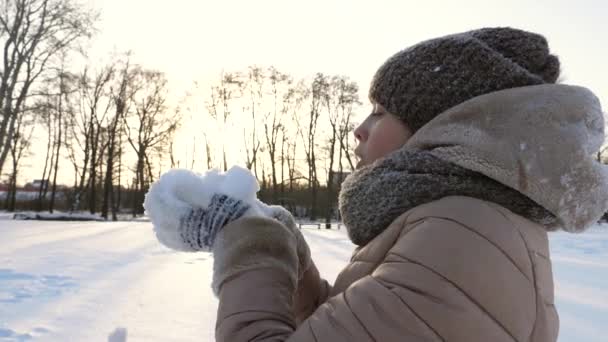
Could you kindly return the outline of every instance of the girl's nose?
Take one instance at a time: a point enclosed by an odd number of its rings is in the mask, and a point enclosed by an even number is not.
[[[364,142],[367,138],[368,135],[363,123],[362,123],[354,130],[354,134],[356,139],[361,142]]]

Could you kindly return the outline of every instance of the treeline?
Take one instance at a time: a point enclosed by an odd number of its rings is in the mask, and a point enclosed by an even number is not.
[[[3,48],[0,79],[0,172],[8,189],[4,202],[6,210],[17,209],[87,211],[115,220],[118,212],[128,210],[134,215],[141,214],[144,196],[151,183],[169,168],[181,167],[200,171],[214,167],[226,170],[233,164],[243,165],[254,172],[261,185],[260,197],[266,202],[283,204],[313,219],[323,216],[328,220],[336,214],[335,205],[340,183],[348,172],[354,169],[353,141],[352,137],[353,115],[360,103],[358,85],[347,77],[318,73],[311,77],[298,79],[273,67],[252,66],[240,71],[222,73],[218,79],[192,90],[194,94],[175,105],[165,73],[134,64],[129,54],[114,56],[109,63],[86,63],[80,68],[74,60],[86,60],[85,47],[93,36],[98,14],[75,0],[0,0],[0,42]],[[17,181],[27,163],[35,165],[39,175],[35,198],[21,204],[17,203]],[[186,125],[200,125],[189,143],[177,137],[186,115],[192,119]],[[58,184],[71,173],[72,184]],[[185,149],[190,152],[187,159],[183,157]]]
[[[230,165],[226,151],[231,150],[243,160],[232,158],[237,164],[241,164],[252,170],[260,181],[261,189],[260,196],[264,202],[282,204],[294,200],[298,206],[306,208],[306,214],[311,220],[323,216],[329,221],[333,215],[340,183],[356,164],[354,153],[355,142],[352,134],[354,113],[360,105],[358,85],[345,76],[319,73],[309,78],[297,79],[272,67],[266,68],[251,66],[245,70],[223,74],[206,92],[206,117],[199,120],[209,129],[204,129],[206,165],[202,168],[218,167],[226,170]],[[302,187],[307,191],[304,197],[300,191]]]

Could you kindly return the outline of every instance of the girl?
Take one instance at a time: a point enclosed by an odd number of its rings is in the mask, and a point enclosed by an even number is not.
[[[558,58],[551,54],[544,36],[511,28],[485,28],[423,42],[395,54],[380,67],[372,81],[369,97],[374,110],[354,132],[359,143],[356,152],[362,162],[343,184],[339,201],[341,214],[351,240],[359,246],[333,286],[320,279],[305,242],[284,210],[257,205],[233,193],[207,190],[214,198],[183,216],[166,230],[178,233],[175,243],[196,250],[211,247],[215,257],[213,287],[219,299],[216,332],[217,341],[414,341],[557,341],[559,319],[554,304],[554,289],[547,233],[559,229],[579,233],[598,220],[608,207],[608,188],[605,170],[592,156],[604,141],[604,123],[599,101],[589,90],[581,87],[556,84],[560,69]]]

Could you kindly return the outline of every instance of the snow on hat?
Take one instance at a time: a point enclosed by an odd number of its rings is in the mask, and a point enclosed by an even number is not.
[[[549,53],[548,41],[542,35],[511,28],[484,28],[458,34],[446,36],[422,42],[397,53],[387,60],[376,73],[371,83],[369,95],[370,99],[382,105],[387,111],[400,117],[415,132],[440,113],[458,104],[477,96],[504,89],[548,83],[555,83],[560,73],[560,63],[557,57]]]

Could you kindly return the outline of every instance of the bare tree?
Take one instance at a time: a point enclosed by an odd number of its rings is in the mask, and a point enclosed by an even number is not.
[[[80,90],[84,106],[83,110],[84,114],[81,131],[84,141],[84,163],[80,182],[78,190],[78,203],[85,186],[88,187],[88,206],[89,210],[92,214],[96,212],[97,208],[97,194],[99,169],[103,159],[102,157],[104,146],[100,142],[104,128],[103,123],[106,119],[113,105],[113,101],[108,98],[109,92],[108,87],[114,75],[114,64],[109,64],[97,72],[91,77],[89,75],[89,70],[85,69],[80,78]],[[85,185],[86,173],[88,169],[89,178],[87,184]]]
[[[281,156],[287,163],[289,182],[289,192],[293,194],[295,181],[304,177],[297,171],[296,160],[296,156],[298,149],[298,141],[297,137],[301,137],[303,141],[305,128],[299,116],[306,102],[309,99],[311,91],[310,90],[303,80],[300,80],[295,87],[291,87],[291,100],[293,103],[291,106],[291,123],[289,133],[285,139],[286,149],[286,156]]]
[[[53,118],[51,104],[49,103],[50,99],[47,98],[39,102],[39,103],[36,107],[37,116],[43,120],[47,133],[47,144],[45,156],[45,160],[41,179],[40,180],[37,198],[37,203],[36,207],[37,211],[42,211],[43,207],[43,199],[46,198],[48,187],[48,180],[50,173],[50,163],[53,159],[53,138],[55,135],[53,131]]]
[[[88,207],[91,213],[95,213],[97,206],[97,191],[99,187],[98,180],[100,165],[104,163],[101,157],[104,146],[100,140],[104,130],[103,124],[112,106],[109,96],[108,87],[114,72],[114,64],[108,64],[95,71],[91,71],[91,67],[87,66],[76,76],[75,85],[71,91],[71,107],[75,107],[64,116],[65,132],[65,138],[64,142],[68,156],[74,171],[74,184],[72,194],[69,199],[69,205],[71,212],[80,209],[83,199],[87,193]]]
[[[17,187],[17,181],[19,168],[21,160],[28,152],[31,145],[31,139],[35,127],[32,120],[24,115],[20,115],[17,119],[15,131],[12,138],[14,140],[11,142],[10,151],[12,163],[12,169],[9,181],[9,192],[7,198],[8,205],[7,206],[7,210],[11,212],[15,210]]]
[[[308,167],[308,186],[311,196],[311,200],[309,212],[309,218],[315,221],[317,214],[317,198],[319,185],[317,171],[317,159],[316,152],[318,120],[322,112],[322,105],[324,104],[329,85],[327,76],[321,73],[317,73],[312,82],[310,88],[310,109],[308,115],[306,126],[300,125],[300,135],[304,144],[304,150]]]
[[[237,72],[235,73],[222,73],[219,85],[211,87],[211,98],[207,105],[208,111],[212,118],[222,125],[221,130],[225,131],[230,129],[228,121],[232,114],[233,100],[241,98],[245,83],[243,80],[243,76]],[[226,134],[221,134],[222,143],[222,165],[225,172],[228,167],[226,151]]]
[[[260,67],[250,66],[248,70],[248,76],[246,86],[248,88],[250,104],[246,109],[250,110],[251,116],[250,133],[245,126],[243,130],[246,156],[246,167],[251,170],[252,168],[257,179],[258,176],[257,159],[261,146],[261,142],[257,134],[257,128],[258,124],[256,116],[259,110],[261,110],[264,92],[263,90],[265,82],[266,76]]]
[[[55,143],[54,161],[51,161],[51,173],[55,172],[54,173],[51,188],[51,196],[49,206],[49,211],[51,214],[54,210],[54,207],[56,195],[57,182],[57,176],[59,168],[60,150],[61,152],[62,138],[63,116],[64,112],[63,103],[64,96],[60,95],[56,98],[55,111],[55,130],[55,135],[54,139]],[[64,75],[62,72],[60,75],[60,88],[63,88],[64,84]]]
[[[126,126],[127,138],[136,155],[135,177],[136,201],[133,208],[133,214],[142,213],[143,197],[153,179],[152,169],[150,161],[150,152],[156,147],[166,141],[177,127],[179,122],[179,117],[172,115],[167,115],[166,101],[167,97],[167,81],[164,74],[158,71],[138,70],[135,83],[139,85],[137,91],[133,93],[132,98],[135,114],[131,117],[126,117],[124,121]]]
[[[331,128],[331,135],[329,139],[328,151],[329,163],[327,175],[327,204],[325,214],[326,229],[331,229],[331,219],[333,212],[333,196],[334,176],[333,167],[334,163],[335,147],[338,134],[337,131],[337,125],[340,102],[341,100],[340,87],[338,79],[334,76],[332,78],[328,88],[327,96],[324,97],[324,102],[328,115]]]
[[[280,159],[281,165],[281,179],[280,188],[281,198],[285,199],[285,167],[286,159],[288,162],[290,155],[290,141],[296,142],[297,138],[292,140],[290,132],[294,128],[288,128],[289,123],[280,125],[281,143]],[[297,105],[296,89],[290,85],[283,97],[283,104],[281,112],[282,117],[289,118],[289,116]],[[289,171],[289,162],[288,165],[288,175],[292,175]],[[293,134],[293,136],[297,136],[297,134]],[[291,176],[290,178],[290,185],[291,183]],[[293,127],[294,125],[289,125]]]
[[[92,119],[90,118],[91,112],[87,105],[86,89],[90,86],[87,77],[84,77],[86,70],[79,76],[78,87],[78,96],[79,110],[74,111],[72,115],[67,117],[69,133],[69,137],[66,141],[66,148],[70,162],[71,162],[74,170],[74,178],[73,195],[71,199],[70,208],[72,212],[78,210],[84,193],[88,187],[88,183],[85,184],[88,173],[91,145]]]
[[[48,69],[54,57],[75,46],[79,38],[90,36],[96,16],[84,8],[82,4],[74,0],[14,0],[12,1],[3,1],[0,7],[0,39],[3,44],[3,60],[0,80],[0,174],[10,149],[10,145],[16,126],[18,116],[22,114],[26,99],[31,95],[32,84]]]
[[[325,98],[325,104],[331,129],[331,135],[329,139],[328,150],[329,162],[327,176],[327,206],[325,214],[326,224],[326,228],[330,228],[336,200],[334,188],[337,184],[338,188],[343,180],[343,165],[342,163],[344,147],[344,141],[351,128],[350,120],[353,112],[353,106],[358,103],[358,87],[356,83],[349,81],[347,77],[343,76],[333,76],[330,81],[327,95]],[[339,166],[338,179],[335,178],[334,166],[337,141],[340,145],[338,151],[338,162]],[[352,168],[352,162],[350,158],[350,151],[346,149],[345,154]]]
[[[119,145],[121,140],[121,136],[124,131],[123,125],[125,116],[128,111],[133,89],[132,85],[133,81],[133,73],[130,67],[129,57],[127,56],[119,77],[116,88],[111,89],[111,96],[114,107],[114,115],[108,119],[108,137],[106,167],[106,171],[104,179],[104,192],[101,213],[102,218],[107,219],[109,210],[112,209],[112,220],[116,221],[116,206],[112,206],[114,187],[114,174],[116,159],[119,159],[121,150]]]
[[[286,157],[283,157],[287,164],[288,175],[289,183],[289,192],[293,194],[294,188],[294,184],[296,180],[295,174],[296,174],[295,158],[295,154],[297,149],[297,138],[292,140],[287,140],[286,143],[287,147],[286,150]]]
[[[212,118],[218,122],[220,117],[219,114],[219,101],[218,91],[216,86],[211,86],[210,91],[210,96],[209,101],[206,102],[207,111]],[[208,136],[204,133],[206,143],[206,147],[207,165],[208,169],[213,169],[213,159],[210,145]]]
[[[340,175],[343,171],[342,161],[344,157],[348,163],[351,172],[355,170],[355,165],[353,161],[354,148],[350,141],[351,133],[354,129],[354,125],[351,121],[356,107],[361,104],[359,97],[359,87],[356,82],[352,82],[343,76],[339,80],[341,98],[339,102],[340,110],[340,118],[338,121],[338,140],[340,143],[340,155],[338,159],[340,167]]]
[[[354,125],[350,120],[352,115],[352,111],[349,111],[350,114],[346,117],[346,119],[339,127],[339,137],[340,148],[339,153],[340,155],[338,159],[339,163],[340,172],[343,172],[343,160],[345,157],[350,167],[351,172],[355,170],[355,164],[353,161],[353,156],[356,143],[354,145],[349,139],[350,134],[354,129]]]
[[[119,140],[118,145],[118,170],[116,191],[112,191],[111,205],[112,207],[112,219],[115,221],[117,218],[117,213],[121,207],[122,191],[122,186],[121,179],[123,164],[122,165],[123,147],[123,134],[119,134],[118,137]]]
[[[285,113],[289,111],[288,101],[291,100],[287,96],[291,95],[287,89],[291,84],[291,80],[288,75],[281,73],[272,66],[269,70],[269,76],[271,88],[271,94],[273,97],[273,109],[265,116],[264,125],[264,131],[266,140],[266,144],[271,166],[272,187],[273,191],[272,199],[274,203],[278,203],[279,187],[278,187],[276,166],[277,158],[277,144],[282,125],[282,121]],[[281,104],[281,112],[276,109]]]
[[[64,139],[66,122],[66,117],[73,115],[73,110],[69,99],[69,95],[75,87],[74,83],[76,83],[75,76],[65,71],[62,60],[62,65],[57,71],[57,86],[58,90],[56,95],[52,97],[55,122],[55,137],[54,139],[55,143],[54,162],[52,162],[51,171],[53,174],[53,178],[51,188],[51,195],[49,205],[49,212],[53,213],[54,209],[57,189],[57,177],[59,170],[59,162],[61,155],[61,148],[64,144]]]

